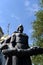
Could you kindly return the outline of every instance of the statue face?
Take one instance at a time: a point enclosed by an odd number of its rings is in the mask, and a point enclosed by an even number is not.
[[[21,33],[23,32],[23,25],[19,25],[17,31]]]
[[[22,28],[19,28],[19,31],[22,32]]]
[[[23,27],[19,27],[18,31],[21,33],[23,32]]]

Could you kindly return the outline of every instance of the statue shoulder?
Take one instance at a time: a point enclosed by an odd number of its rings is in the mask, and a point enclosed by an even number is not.
[[[22,33],[23,36],[28,38],[28,35],[26,33]]]
[[[16,33],[16,36],[21,37],[27,37],[28,39],[28,35],[24,33]]]

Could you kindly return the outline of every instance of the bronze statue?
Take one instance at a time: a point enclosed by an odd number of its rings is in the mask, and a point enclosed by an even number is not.
[[[5,65],[32,65],[31,61],[30,56],[39,54],[43,54],[43,48],[37,47],[31,47],[31,49],[28,45],[28,37],[24,32],[23,34],[24,27],[23,29],[23,25],[20,25],[17,29],[17,31],[16,31],[12,34],[11,39],[9,43],[10,44],[6,44],[6,42],[3,47],[2,45],[3,49],[2,47],[2,52],[6,57],[6,61]]]

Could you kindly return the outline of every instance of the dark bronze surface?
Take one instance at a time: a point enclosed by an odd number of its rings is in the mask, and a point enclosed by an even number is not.
[[[4,42],[1,48],[2,52],[6,56],[6,62],[5,65],[32,65],[31,61],[30,56],[32,56],[32,55],[43,54],[43,48],[40,48],[40,47],[32,47],[31,48],[28,46],[28,36],[25,33],[23,33],[23,26],[21,25],[18,28],[17,31],[16,31],[12,34],[11,39],[9,38],[9,40],[7,41],[8,43]],[[9,41],[10,40],[10,42]],[[9,44],[8,44],[9,43]]]

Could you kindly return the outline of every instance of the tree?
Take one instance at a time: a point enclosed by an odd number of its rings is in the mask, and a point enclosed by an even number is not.
[[[38,11],[35,15],[36,16],[36,20],[32,23],[33,31],[32,35],[33,41],[33,45],[43,47],[43,6],[42,9]],[[33,55],[32,60],[34,64],[35,65],[43,65],[43,55],[36,55],[38,56],[34,56]],[[40,0],[41,6],[43,5],[42,2],[43,4],[43,0]]]
[[[33,23],[33,32],[32,36],[34,41],[33,40],[33,45],[34,45],[38,46],[43,47],[43,10],[39,11],[36,13],[36,19]],[[40,55],[36,56],[35,56],[31,59],[33,59],[33,63],[36,65],[41,64],[39,65],[43,65],[43,56],[42,55],[38,56]]]
[[[42,9],[43,7],[43,0],[38,1],[40,2]]]

